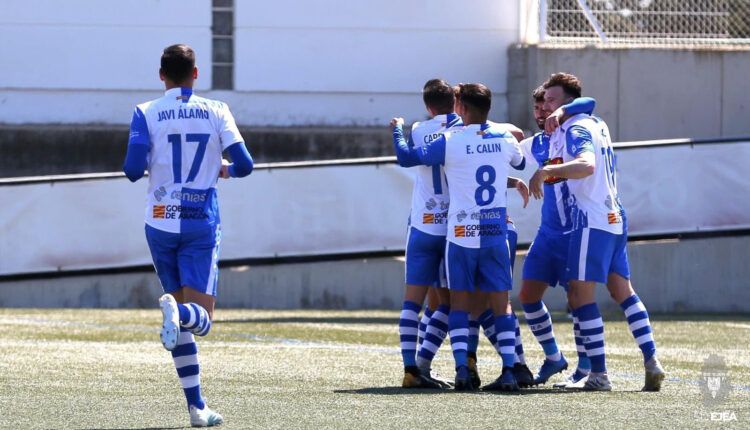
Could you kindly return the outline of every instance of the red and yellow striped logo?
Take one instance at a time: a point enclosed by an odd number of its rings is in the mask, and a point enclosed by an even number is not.
[[[424,213],[423,216],[423,224],[434,224],[435,218],[434,214],[428,213]]]
[[[163,219],[165,218],[166,210],[166,206],[164,205],[154,205],[153,207],[153,211],[152,215],[154,219]]]
[[[457,237],[466,237],[466,227],[463,225],[457,225],[455,226],[454,227],[454,236]]]
[[[609,213],[608,214],[608,223],[611,224],[617,224],[622,222],[621,218],[620,213],[615,212],[611,212]]]

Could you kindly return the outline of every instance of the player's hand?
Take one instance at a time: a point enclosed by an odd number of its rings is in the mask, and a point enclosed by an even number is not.
[[[530,191],[536,200],[543,198],[543,184],[548,175],[543,169],[538,169],[534,174],[530,180],[529,185]]]
[[[522,180],[518,179],[515,187],[518,192],[522,198],[524,203],[522,208],[526,208],[528,204],[529,200],[529,189],[525,182]]]
[[[400,117],[394,117],[390,122],[391,127],[403,126],[404,122],[404,119]]]
[[[564,110],[561,108],[557,108],[552,114],[548,116],[545,122],[545,133],[549,134],[553,133],[560,125],[560,121],[564,115]]]
[[[230,178],[230,176],[228,168],[230,164],[228,160],[224,159],[222,159],[222,165],[220,169],[219,176],[219,178],[228,179]]]

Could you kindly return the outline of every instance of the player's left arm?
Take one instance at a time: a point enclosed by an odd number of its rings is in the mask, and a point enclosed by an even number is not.
[[[222,108],[220,112],[219,138],[224,152],[230,155],[232,162],[223,161],[219,176],[224,179],[245,177],[252,172],[254,165],[253,160],[239,131],[234,118],[226,104],[222,104]]]
[[[526,159],[522,151],[518,142],[508,139],[507,141],[510,145],[511,149],[510,152],[510,165],[515,169],[520,171],[524,170],[526,163]]]
[[[446,140],[444,134],[433,141],[418,148],[410,147],[403,138],[403,118],[395,118],[390,121],[393,128],[394,142],[394,148],[399,164],[404,167],[409,167],[419,165],[426,165],[431,166],[444,164],[445,160],[445,146]]]
[[[150,149],[150,140],[148,128],[144,113],[142,112],[140,108],[136,107],[131,122],[129,140],[125,160],[122,168],[127,177],[131,182],[135,182],[144,176],[147,165],[148,154]]]
[[[507,180],[507,188],[515,188],[518,192],[523,200],[524,204],[523,207],[526,208],[529,200],[529,189],[525,182],[522,179],[509,176]]]
[[[543,197],[543,184],[544,180],[550,177],[554,177],[570,179],[582,179],[594,174],[595,168],[595,158],[593,142],[590,132],[585,128],[579,125],[575,125],[566,130],[566,152],[575,159],[568,162],[555,165],[547,165],[537,170],[530,180],[530,189],[533,196],[538,199]]]

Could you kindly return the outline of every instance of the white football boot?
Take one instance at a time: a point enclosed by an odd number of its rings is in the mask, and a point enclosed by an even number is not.
[[[169,294],[165,294],[159,299],[159,303],[163,316],[163,325],[160,334],[162,344],[166,350],[171,351],[175,349],[178,342],[180,331],[179,311],[178,310],[177,303],[173,296]]]
[[[205,405],[203,409],[199,409],[193,405],[189,407],[191,426],[194,427],[209,427],[222,424],[224,420],[222,416]]]

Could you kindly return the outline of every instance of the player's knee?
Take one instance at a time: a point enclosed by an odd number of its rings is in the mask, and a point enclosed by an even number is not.
[[[524,304],[534,303],[536,301],[534,301],[531,293],[528,288],[522,288],[519,294],[519,300]]]
[[[542,298],[542,296],[537,289],[524,285],[521,290],[519,294],[519,299],[522,304],[529,304],[539,302]]]

